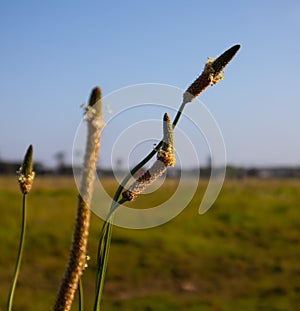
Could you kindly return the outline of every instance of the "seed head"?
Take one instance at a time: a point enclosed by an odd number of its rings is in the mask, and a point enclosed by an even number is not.
[[[28,148],[23,161],[22,165],[18,171],[17,172],[19,185],[22,193],[25,194],[29,193],[30,190],[34,179],[35,174],[32,170],[32,165],[33,167],[32,161],[33,151],[33,147],[31,144]]]
[[[101,100],[101,89],[99,87],[95,87],[92,91],[89,99],[89,106],[91,106],[91,107],[95,105],[95,104]]]
[[[241,45],[236,45],[227,50],[216,59],[208,58],[203,71],[199,77],[190,85],[183,95],[183,102],[186,103],[190,102],[193,100],[202,92],[208,87],[213,84],[215,84],[220,80],[224,78],[222,74],[225,67],[235,55],[239,49]]]
[[[127,201],[132,201],[150,185],[158,179],[166,170],[168,166],[175,166],[174,147],[174,142],[173,127],[169,116],[166,112],[163,119],[163,141],[161,149],[157,152],[157,159],[149,170],[148,170],[141,176],[133,182],[131,186],[127,190],[122,193],[122,197]]]
[[[157,159],[161,161],[166,165],[164,166],[174,166],[176,161],[174,155],[174,140],[173,127],[169,117],[168,113],[165,113],[163,120],[163,141],[161,149],[158,151],[157,155]]]
[[[230,48],[227,50],[216,59],[212,64],[214,70],[216,74],[218,74],[223,71],[225,67],[232,59],[240,48],[240,45],[234,45],[234,46]]]

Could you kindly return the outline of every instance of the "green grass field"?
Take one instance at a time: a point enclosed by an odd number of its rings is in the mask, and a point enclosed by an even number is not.
[[[298,310],[300,303],[300,180],[227,180],[214,206],[205,214],[201,216],[197,213],[198,206],[194,203],[204,194],[205,182],[199,185],[199,191],[187,208],[173,220],[162,226],[145,230],[133,230],[114,228],[108,270],[103,299],[103,311],[116,310],[157,310],[213,310],[218,311],[247,310]],[[28,198],[28,223],[24,257],[15,298],[14,310],[51,310],[57,288],[65,267],[71,240],[72,229],[74,222],[77,190],[72,178],[47,178],[37,177]],[[6,302],[17,252],[21,215],[21,197],[16,179],[12,177],[0,177],[0,184],[0,310],[5,310]],[[102,222],[93,215],[90,234],[89,253],[91,259],[83,277],[85,292],[86,310],[91,310],[93,302],[95,262],[95,255]],[[151,207],[154,202],[168,195],[168,190],[173,187],[171,180],[162,190],[139,201],[145,207]],[[113,193],[116,185],[108,180],[104,182],[108,191]],[[72,310],[76,310],[76,301]]]

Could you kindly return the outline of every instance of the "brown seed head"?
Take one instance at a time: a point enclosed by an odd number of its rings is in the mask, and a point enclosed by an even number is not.
[[[240,45],[234,45],[234,46],[230,48],[227,50],[216,59],[212,64],[214,70],[216,74],[218,74],[223,71],[225,67],[232,59],[240,48]]]
[[[33,164],[32,158],[33,156],[33,147],[34,146],[30,145],[27,150],[21,167],[20,168],[17,172],[19,185],[22,193],[25,194],[29,193],[31,189],[35,174],[32,170]]]
[[[204,69],[200,76],[190,85],[183,95],[183,102],[186,103],[190,102],[193,100],[202,92],[208,87],[213,84],[215,84],[220,80],[224,78],[222,74],[221,74],[225,67],[235,55],[239,49],[241,45],[236,45],[227,50],[216,59],[209,58],[205,65]]]
[[[122,197],[127,201],[132,201],[140,194],[150,185],[154,182],[165,172],[167,167],[175,165],[174,148],[174,142],[173,127],[169,116],[166,112],[163,119],[163,142],[161,147],[157,154],[157,159],[151,167],[141,176],[132,183],[128,189],[122,193]]]
[[[168,113],[165,113],[163,120],[163,141],[161,149],[158,151],[157,155],[157,159],[161,161],[166,165],[164,166],[174,166],[176,161],[175,159],[174,152],[174,141],[173,126],[170,120]]]
[[[89,101],[89,106],[94,106],[101,98],[101,89],[98,87],[96,87],[92,90]]]

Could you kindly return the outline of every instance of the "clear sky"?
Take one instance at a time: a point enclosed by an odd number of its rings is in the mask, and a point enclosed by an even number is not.
[[[225,71],[225,79],[215,86],[208,89],[201,98],[218,123],[225,140],[228,162],[237,165],[300,165],[300,146],[299,142],[300,126],[299,58],[300,52],[300,4],[299,0],[241,1],[160,0],[144,1],[133,0],[121,1],[36,1],[0,1],[0,86],[1,122],[0,159],[18,160],[22,158],[28,145],[32,143],[35,149],[35,158],[49,164],[54,163],[54,154],[61,150],[70,158],[75,133],[83,113],[80,104],[87,101],[91,88],[99,84],[104,95],[130,85],[144,83],[158,83],[170,85],[184,90],[201,71],[208,56],[215,57],[234,44],[241,43],[241,49]]]

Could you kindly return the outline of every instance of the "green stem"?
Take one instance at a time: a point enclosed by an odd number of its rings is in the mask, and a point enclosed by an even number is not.
[[[84,300],[83,287],[82,280],[80,277],[78,284],[78,310],[80,311],[84,311]]]
[[[100,311],[100,306],[101,300],[104,284],[107,267],[108,260],[111,241],[112,229],[113,224],[112,223],[114,211],[116,210],[119,205],[120,205],[127,201],[121,197],[120,201],[119,198],[124,188],[127,183],[135,173],[149,161],[158,151],[162,145],[163,141],[162,139],[156,146],[140,163],[135,166],[123,180],[119,186],[114,196],[111,206],[110,210],[104,223],[101,231],[98,248],[97,265],[96,288],[96,293],[94,307],[94,311]],[[177,113],[173,122],[173,128],[175,128],[179,120],[186,103],[183,102],[180,107]]]
[[[98,248],[97,268],[96,285],[96,295],[94,307],[94,311],[100,311],[100,305],[107,263],[112,231],[112,221],[114,213],[117,207],[126,201],[124,198],[119,199],[125,186],[134,174],[142,167],[158,152],[164,142],[161,140],[153,150],[138,164],[133,168],[123,180],[119,186],[114,196],[109,213],[103,225],[100,237]],[[173,129],[175,128],[183,112],[185,105],[196,97],[210,85],[212,81],[207,78],[207,72],[204,70],[201,75],[197,78],[183,95],[183,100],[172,124]],[[219,56],[212,64],[214,71],[214,75],[217,76],[225,67],[234,56],[239,49],[241,45],[235,45]],[[191,92],[192,97],[184,95],[192,88],[194,92]],[[199,78],[204,80],[199,85]]]
[[[113,226],[111,221],[113,217],[112,215],[110,220],[105,222],[103,226],[103,231],[101,241],[99,245],[100,245],[100,251],[101,249],[100,256],[97,266],[98,265],[96,290],[97,290],[96,294],[94,307],[94,311],[100,311],[100,306],[102,295],[107,267],[110,247],[111,242],[112,226]]]
[[[26,231],[26,194],[23,194],[22,203],[22,221],[21,232],[18,251],[17,259],[14,272],[13,279],[10,290],[8,298],[7,309],[7,311],[11,311],[16,287],[18,277],[20,269],[23,253],[24,244]]]
[[[97,265],[96,286],[96,290],[94,306],[94,311],[100,311],[100,306],[101,300],[104,284],[109,254],[111,238],[112,230],[113,213],[118,206],[123,203],[123,200],[120,200],[120,203],[113,201],[111,206],[110,211],[102,227],[99,240],[97,259]]]
[[[162,145],[163,141],[161,140],[151,152],[140,162],[135,166],[123,180],[119,186],[113,198],[114,202],[118,202],[118,200],[124,188],[127,183],[135,173],[147,163],[158,151]],[[184,108],[186,104],[185,102],[182,102],[180,107],[178,111],[172,124],[173,125],[173,129],[175,128],[182,114]]]

